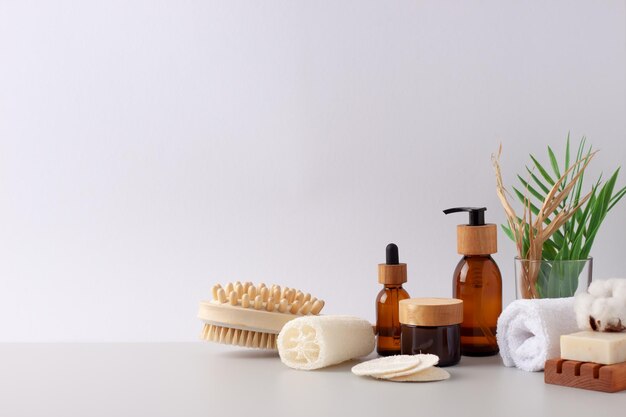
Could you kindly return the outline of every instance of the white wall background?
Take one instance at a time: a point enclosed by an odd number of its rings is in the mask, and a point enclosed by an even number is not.
[[[376,265],[383,260],[385,244],[395,241],[409,267],[408,289],[413,296],[450,296],[452,272],[456,263],[455,226],[466,218],[444,216],[440,210],[455,205],[487,205],[490,222],[505,220],[495,196],[490,154],[504,143],[504,173],[510,185],[531,152],[544,156],[546,143],[561,151],[568,131],[577,139],[584,134],[601,150],[592,170],[606,172],[626,163],[626,1],[232,1],[0,1],[0,341],[195,341],[201,326],[195,317],[198,301],[206,297],[213,282],[229,280],[263,280],[301,288],[327,300],[326,313],[347,313],[374,319],[373,301],[377,292]],[[625,274],[626,202],[608,218],[595,247],[595,278]],[[514,299],[512,245],[501,234],[498,261],[503,272],[505,301]]]

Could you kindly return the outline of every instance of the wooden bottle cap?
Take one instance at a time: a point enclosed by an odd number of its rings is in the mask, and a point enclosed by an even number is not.
[[[386,264],[378,264],[378,281],[380,284],[395,285],[400,285],[407,282],[407,265],[404,263],[401,263],[392,265]]]
[[[444,326],[458,324],[463,321],[463,301],[459,299],[445,298],[414,298],[399,301],[399,323],[417,326]]]
[[[463,224],[457,226],[457,253],[464,255],[487,255],[497,253],[497,228],[495,224],[487,224],[479,226],[471,226]]]

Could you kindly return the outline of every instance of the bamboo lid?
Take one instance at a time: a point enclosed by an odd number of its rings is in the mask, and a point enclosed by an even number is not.
[[[387,264],[378,264],[378,281],[380,284],[395,285],[400,285],[407,282],[407,264],[403,263],[393,265]]]
[[[457,253],[464,255],[489,255],[497,252],[497,228],[495,224],[488,224],[477,226],[464,225],[457,225]]]
[[[399,323],[418,326],[444,326],[458,324],[463,321],[463,301],[459,299],[447,298],[414,298],[399,301]]]

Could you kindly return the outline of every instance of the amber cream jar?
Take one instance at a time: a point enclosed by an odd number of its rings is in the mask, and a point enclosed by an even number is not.
[[[414,298],[399,301],[399,320],[401,324],[401,353],[411,355],[422,353],[434,354],[439,357],[438,366],[449,366],[457,364],[461,358],[460,345],[460,325],[463,320],[463,301],[458,299],[436,298]]]

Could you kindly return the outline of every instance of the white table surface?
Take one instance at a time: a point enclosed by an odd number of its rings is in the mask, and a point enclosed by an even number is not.
[[[626,392],[610,394],[543,384],[543,373],[529,373],[501,366],[500,357],[480,358],[463,357],[459,365],[447,368],[452,375],[450,380],[433,383],[397,383],[380,381],[351,375],[350,368],[356,361],[317,371],[298,371],[285,367],[274,353],[237,348],[200,342],[196,343],[114,344],[0,344],[0,416],[282,416],[292,417],[341,415],[358,416],[451,416],[455,413],[466,416],[587,416],[623,415],[626,408]]]

